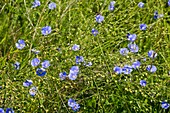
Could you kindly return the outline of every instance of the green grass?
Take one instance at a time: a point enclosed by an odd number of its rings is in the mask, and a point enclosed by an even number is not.
[[[167,5],[167,0],[144,0],[146,6],[142,9],[136,5],[141,1],[137,0],[116,0],[115,9],[113,12],[108,11],[108,5],[111,1],[99,0],[52,0],[57,4],[57,8],[54,10],[48,10],[48,4],[50,0],[41,0],[41,6],[36,8],[31,8],[33,0],[1,0],[0,5],[0,86],[3,86],[0,90],[0,108],[13,108],[16,113],[26,112],[27,113],[43,113],[47,112],[52,113],[59,113],[74,112],[68,107],[67,102],[69,98],[74,98],[81,107],[79,113],[151,113],[158,113],[169,112],[169,109],[165,110],[161,108],[160,102],[164,100],[170,103],[170,78],[167,73],[170,69],[170,41],[170,21],[169,17],[170,9]],[[71,66],[75,65],[75,56],[82,55],[86,61],[92,61],[93,65],[92,67],[87,67],[80,65],[80,72],[77,79],[74,81],[67,79],[62,82],[59,78],[59,73],[65,71],[68,73]],[[122,66],[126,64],[131,63],[129,59],[139,59],[145,57],[147,58],[146,62],[142,61],[142,64],[139,70],[133,71],[131,75],[116,75],[113,71],[114,66],[118,65]],[[128,42],[125,35],[129,32],[137,34],[137,39],[135,42],[140,48],[138,54],[130,54],[126,57],[120,55],[119,52],[120,48],[127,47]],[[37,57],[43,60],[50,60],[51,65],[47,71],[47,75],[43,77],[39,77],[35,73],[36,68],[33,68],[30,64],[30,60]],[[30,79],[33,81],[33,85],[38,87],[38,92],[36,96],[32,97],[29,94],[29,88],[25,88],[22,84],[26,79]],[[20,51],[14,46],[18,39],[24,39],[26,43],[26,47]],[[44,37],[41,33],[41,28],[47,25],[52,26],[52,33]],[[147,52],[152,49],[156,51],[159,54],[155,60],[148,59]],[[158,70],[153,74],[146,71],[146,66],[152,63],[157,66]],[[157,20],[153,20],[153,14],[155,10],[165,15],[164,17]],[[99,13],[104,16],[104,22],[97,24],[94,17]],[[20,62],[21,66],[20,70],[14,70],[12,64],[16,61]],[[138,26],[142,23],[146,23],[149,28],[145,31],[141,31]],[[78,43],[81,47],[80,51],[72,51],[71,46]],[[147,82],[147,87],[141,87],[139,83],[141,79],[145,79]],[[91,33],[92,28],[95,28],[100,32],[95,38]],[[34,55],[31,51],[32,47],[41,51],[39,55]],[[60,46],[61,52],[57,51]]]

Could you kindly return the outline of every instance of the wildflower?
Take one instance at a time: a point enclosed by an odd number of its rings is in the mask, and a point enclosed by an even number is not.
[[[44,68],[39,68],[36,70],[36,74],[39,76],[43,76],[46,75],[47,72],[46,71]]]
[[[48,7],[50,7],[48,8],[52,10],[56,8],[56,3],[52,2],[51,2]]]
[[[138,52],[139,48],[136,44],[135,44],[130,43],[129,45],[128,43],[128,47],[130,50],[130,52],[134,53]]]
[[[36,66],[38,66],[40,62],[40,59],[36,58],[34,58],[33,60],[32,58],[31,64],[33,67]]]
[[[73,99],[71,97],[68,101],[68,106],[70,107],[74,107],[76,103],[77,102]]]
[[[61,73],[59,73],[59,76],[61,80],[63,80],[67,77],[67,73],[65,72]]]
[[[33,81],[31,80],[25,80],[27,81],[23,82],[23,86],[28,87],[32,85]]]
[[[39,54],[40,52],[40,51],[35,49],[31,49],[32,52],[36,54]]]
[[[127,37],[129,41],[134,42],[136,39],[136,34],[128,34]]]
[[[150,72],[154,73],[154,71],[155,73],[157,69],[156,66],[152,65],[148,65],[146,69]]]
[[[6,113],[14,113],[14,110],[11,108],[7,108],[6,111]]]
[[[168,0],[168,6],[170,6],[170,0]]]
[[[156,58],[157,57],[157,53],[152,50],[151,49],[148,53],[148,56],[151,58]]]
[[[158,14],[158,11],[155,11],[154,14],[154,19],[156,19],[160,18],[164,16],[163,14]]]
[[[74,44],[72,47],[73,52],[74,51],[76,51],[80,50],[80,45]]]
[[[130,51],[126,48],[121,48],[120,50],[120,54],[124,56],[126,56],[129,52]]]
[[[111,4],[108,6],[109,11],[113,11],[114,9],[114,4],[117,2],[113,1],[109,3]]]
[[[75,103],[73,107],[71,107],[73,111],[78,111],[80,107],[80,105],[76,103]]]
[[[0,108],[0,113],[4,113],[4,109]]]
[[[138,5],[138,7],[143,8],[144,7],[144,3],[143,2],[139,2]]]
[[[41,33],[44,35],[47,35],[51,33],[51,31],[52,31],[50,26],[46,26],[41,29]]]
[[[92,31],[91,31],[94,36],[96,36],[98,34],[98,30],[97,30],[93,28]]]
[[[41,5],[40,1],[39,0],[35,0],[32,4],[34,5],[32,7],[34,8]]]
[[[141,64],[139,61],[135,61],[137,62],[133,62],[132,67],[135,69],[139,68]]]
[[[158,19],[158,11],[155,11],[154,14],[154,19]]]
[[[140,24],[139,28],[141,29],[139,30],[146,30],[147,29],[147,25],[145,24]]]
[[[168,109],[170,105],[170,104],[164,101],[162,102],[161,103],[161,107],[165,109]]]
[[[19,62],[15,62],[13,65],[16,70],[19,70],[20,66],[20,63]]]
[[[142,86],[146,86],[146,81],[144,80],[140,80],[140,85]]]
[[[72,66],[70,70],[70,73],[76,73],[76,75],[79,71],[79,67],[77,66]]]
[[[103,16],[99,14],[99,15],[96,16],[96,22],[100,23],[104,20],[104,16]]]
[[[0,89],[2,89],[2,86],[0,86]]]
[[[76,56],[76,61],[75,59],[76,63],[77,64],[81,64],[79,63],[84,62],[84,60],[83,56]]]
[[[42,64],[42,68],[48,68],[50,66],[50,62],[47,60],[44,61],[40,64]]]
[[[75,80],[77,78],[77,74],[79,73],[69,73],[68,77],[69,77],[70,80]]]
[[[35,87],[31,87],[33,88],[30,88],[29,92],[31,96],[35,96],[37,92],[37,88]]]
[[[113,68],[115,69],[113,69],[116,74],[121,74],[122,72],[122,68],[117,66],[115,67]]]
[[[146,61],[146,58],[141,59],[144,61]]]
[[[129,74],[133,71],[132,66],[128,65],[126,65],[122,68],[122,72],[125,74]]]
[[[14,113],[14,110],[11,108],[7,108],[6,111],[6,113]]]
[[[84,65],[88,67],[92,66],[92,62],[86,62],[88,63],[84,62]]]
[[[20,39],[21,40],[17,40],[19,41],[15,44],[18,49],[22,49],[26,46],[24,40]]]

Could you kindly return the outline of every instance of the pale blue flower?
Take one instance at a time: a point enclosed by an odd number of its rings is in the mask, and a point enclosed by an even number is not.
[[[50,66],[50,62],[47,60],[45,60],[41,63],[43,69],[44,68],[48,68]]]
[[[50,7],[48,8],[52,10],[56,8],[56,3],[52,2],[51,2],[48,7]]]
[[[162,102],[161,103],[161,107],[165,109],[168,109],[170,105],[170,104],[164,101]]]
[[[126,48],[121,48],[120,51],[119,51],[121,55],[126,56],[129,52],[130,51]]]
[[[157,57],[157,53],[155,51],[151,50],[148,52],[148,56],[151,58],[156,58]]]
[[[144,7],[144,3],[143,2],[139,2],[138,5],[138,7],[143,8]]]
[[[103,16],[99,14],[99,15],[96,16],[96,22],[100,23],[104,20],[104,16]]]
[[[34,8],[40,6],[41,4],[39,0],[35,0],[32,4],[34,5],[32,7]]]
[[[80,50],[80,45],[74,44],[72,47],[73,52],[74,51],[76,51]]]
[[[40,59],[36,58],[35,58],[31,60],[31,64],[34,68],[34,66],[38,66],[40,62]]]
[[[157,69],[156,66],[152,65],[148,65],[146,69],[150,72],[154,73],[154,71],[155,73]]]
[[[23,82],[23,86],[26,87],[28,87],[32,85],[33,83],[33,81],[31,80],[25,80],[27,81]]]
[[[31,87],[33,88],[30,88],[29,92],[31,96],[35,96],[36,94],[38,89],[35,87]]]
[[[46,26],[41,29],[41,33],[44,35],[47,35],[51,33],[51,31],[52,31],[50,26]]]
[[[26,45],[24,41],[25,40],[20,40],[22,39],[18,40],[19,41],[15,44],[18,49],[23,49]]]
[[[140,85],[142,86],[146,86],[146,84],[147,84],[145,80],[140,80]]]
[[[116,74],[121,74],[122,72],[122,68],[117,66],[115,67],[113,68],[115,69],[113,69]]]

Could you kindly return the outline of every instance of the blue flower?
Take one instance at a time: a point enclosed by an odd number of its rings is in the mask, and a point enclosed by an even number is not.
[[[67,73],[65,72],[61,73],[59,73],[59,76],[61,80],[63,80],[67,77]]]
[[[76,73],[76,75],[79,71],[79,67],[77,66],[72,66],[70,70],[70,73]]]
[[[77,102],[73,99],[71,97],[68,101],[68,106],[70,107],[74,107],[76,103]]]
[[[80,50],[80,45],[74,44],[72,47],[73,52],[74,51],[76,51]]]
[[[142,86],[146,86],[146,84],[147,84],[145,80],[140,80],[140,85]]]
[[[122,72],[125,74],[129,74],[133,71],[132,66],[128,65],[126,65],[122,68]]]
[[[91,31],[94,36],[96,36],[98,34],[98,30],[97,30],[93,28],[92,31]]]
[[[160,18],[164,16],[163,14],[158,14],[158,11],[155,11],[154,14],[154,19],[156,19]]]
[[[42,64],[42,68],[48,68],[50,66],[50,62],[47,60],[44,61],[40,64]]]
[[[135,61],[137,62],[133,62],[132,67],[135,69],[139,68],[141,64],[139,61]]]
[[[32,7],[34,8],[41,5],[40,1],[39,0],[35,0],[32,4],[34,5]]]
[[[13,65],[16,70],[19,70],[20,66],[20,63],[19,62],[15,62],[14,65]]]
[[[36,70],[36,74],[39,76],[43,76],[46,75],[47,72],[46,71],[44,68],[39,68]]]
[[[158,19],[158,11],[155,11],[154,14],[154,19]]]
[[[56,3],[52,2],[51,2],[48,7],[50,7],[48,8],[52,10],[56,8]]]
[[[50,26],[46,26],[41,29],[41,33],[44,35],[47,35],[51,33],[51,31],[52,31]]]
[[[39,54],[40,52],[40,51],[35,49],[31,49],[32,52],[36,54]]]
[[[86,62],[88,63],[84,62],[84,65],[88,67],[92,66],[92,62]]]
[[[96,16],[96,22],[100,23],[104,20],[104,16],[103,16],[99,14],[99,15]]]
[[[164,101],[162,102],[161,103],[161,107],[165,109],[168,109],[170,105],[170,104]]]
[[[168,6],[170,6],[170,0],[168,0]]]
[[[35,87],[31,87],[33,88],[30,88],[29,92],[31,96],[35,96],[37,92],[37,88]]]
[[[19,41],[15,44],[18,49],[23,49],[26,45],[24,41],[25,40],[19,39],[21,40],[17,40]]]
[[[128,34],[127,37],[129,41],[134,42],[136,39],[136,34]]]
[[[117,2],[114,1],[110,2],[110,3],[108,7],[109,11],[113,11],[114,9],[114,4]]]
[[[81,64],[79,63],[84,62],[84,57],[82,56],[76,56],[76,61],[75,59],[76,64]]]
[[[130,50],[130,52],[134,53],[138,52],[139,48],[136,44],[135,44],[130,43],[129,45],[128,43],[128,47]]]
[[[144,7],[144,3],[143,2],[139,2],[138,5],[138,7],[143,8]]]
[[[141,29],[139,30],[146,30],[147,29],[147,25],[145,24],[140,24],[139,28]]]
[[[31,80],[25,80],[27,81],[23,82],[23,86],[28,87],[32,85],[33,83],[33,81]]]
[[[69,77],[70,80],[75,80],[77,78],[77,74],[79,73],[69,73],[68,77]]]
[[[119,54],[126,56],[129,52],[130,51],[126,48],[121,48],[119,52],[121,53]]]
[[[157,57],[157,53],[152,50],[151,49],[148,53],[148,56],[151,58],[156,58]]]
[[[73,111],[78,111],[80,107],[80,105],[76,103],[75,103],[73,107],[71,107]]]
[[[156,66],[152,65],[148,65],[146,69],[150,72],[154,73],[154,71],[155,73],[157,69]]]
[[[6,111],[6,113],[14,113],[14,110],[11,108],[7,108]]]
[[[115,69],[113,69],[116,74],[121,74],[122,72],[122,68],[117,66],[115,67],[113,68]]]
[[[4,113],[4,109],[0,108],[0,113]]]
[[[33,60],[32,58],[31,64],[33,67],[36,66],[38,66],[40,62],[40,59],[36,58],[34,58]]]

